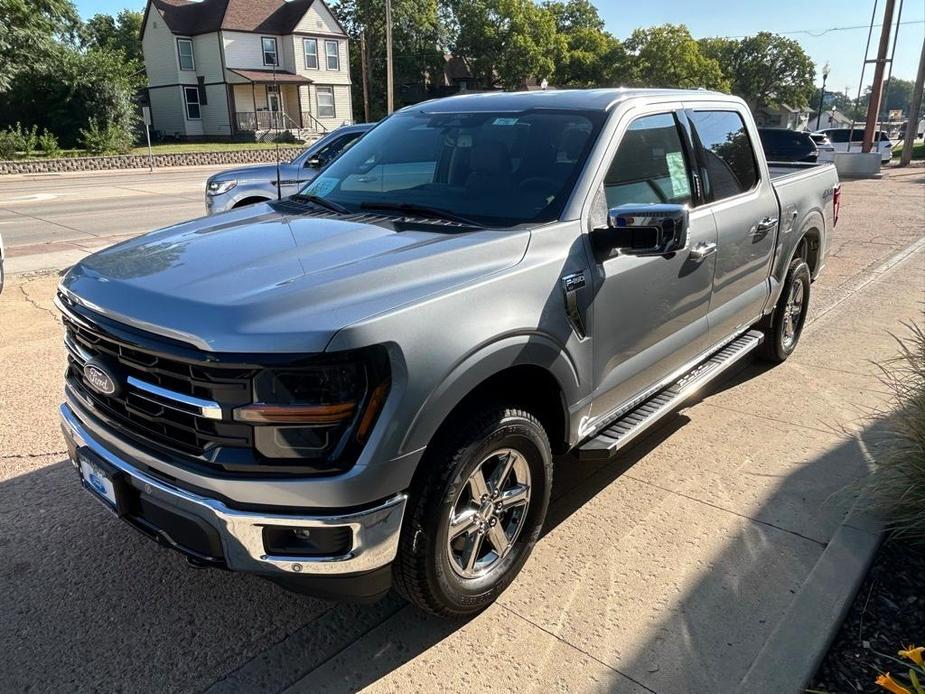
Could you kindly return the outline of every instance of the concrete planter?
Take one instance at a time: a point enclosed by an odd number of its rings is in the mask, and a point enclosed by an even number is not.
[[[0,161],[0,175],[50,173],[130,169],[147,169],[149,165],[148,155],[121,155],[116,156],[63,158],[57,159]],[[172,154],[154,154],[154,168],[234,164],[262,163],[275,161],[276,153],[273,148],[214,152],[195,152]],[[279,147],[281,161],[289,161],[305,149],[303,145],[299,147]]]
[[[835,152],[834,161],[839,176],[847,178],[875,177],[880,175],[881,157],[879,152],[864,153],[860,152]]]

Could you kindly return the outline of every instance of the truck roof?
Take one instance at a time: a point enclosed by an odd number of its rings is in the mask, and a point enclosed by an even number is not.
[[[429,113],[475,112],[482,111],[521,111],[533,108],[545,108],[593,111],[607,111],[617,102],[639,97],[651,98],[673,98],[712,95],[733,99],[724,93],[702,90],[623,88],[608,88],[604,89],[582,89],[544,90],[517,92],[492,91],[488,92],[474,92],[436,99],[405,107],[401,111],[423,111]]]

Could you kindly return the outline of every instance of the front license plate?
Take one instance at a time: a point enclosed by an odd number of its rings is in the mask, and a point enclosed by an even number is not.
[[[119,505],[119,500],[114,479],[98,462],[92,459],[85,453],[78,450],[78,456],[80,476],[86,486],[117,512]]]

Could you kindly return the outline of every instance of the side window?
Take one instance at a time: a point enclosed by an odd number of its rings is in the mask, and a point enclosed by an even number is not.
[[[276,38],[270,37],[262,37],[261,42],[263,58],[263,65],[278,66],[279,64]]]
[[[317,39],[312,38],[303,40],[303,45],[306,69],[318,69],[318,48]]]
[[[677,124],[672,114],[659,114],[639,118],[633,122],[623,136],[604,180],[604,190],[608,209],[623,204],[669,203],[679,204],[691,202],[691,186],[689,169]]]
[[[192,120],[197,120],[201,119],[201,111],[199,93],[198,87],[184,87],[185,102],[187,119]]]
[[[753,148],[741,116],[735,111],[694,111],[690,115],[696,139],[699,143],[703,161],[700,171],[707,198],[715,201],[734,196],[754,188],[758,180],[758,174]]]

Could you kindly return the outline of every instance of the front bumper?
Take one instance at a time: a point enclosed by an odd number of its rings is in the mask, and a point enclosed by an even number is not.
[[[407,499],[406,494],[397,494],[371,508],[334,515],[309,515],[242,511],[231,508],[223,502],[188,491],[140,469],[95,440],[69,406],[65,404],[60,407],[62,428],[69,445],[73,465],[77,466],[75,451],[82,446],[117,470],[132,493],[170,514],[202,527],[206,534],[217,538],[213,551],[204,556],[202,550],[194,550],[170,534],[169,528],[160,528],[148,522],[134,522],[131,516],[125,517],[130,523],[206,565],[219,565],[233,570],[278,577],[314,576],[331,578],[370,572],[388,565],[396,555],[401,524]],[[264,529],[269,527],[300,528],[348,529],[352,539],[349,550],[335,556],[289,556],[268,554],[264,542]]]

